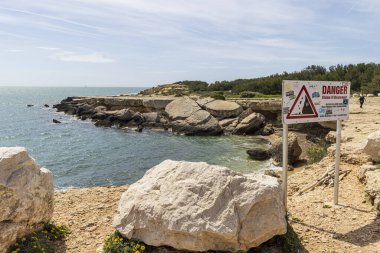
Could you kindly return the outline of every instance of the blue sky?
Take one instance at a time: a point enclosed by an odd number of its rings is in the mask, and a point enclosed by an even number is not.
[[[53,1],[49,0],[14,0],[0,2],[0,85],[66,86],[150,86],[182,80],[202,80],[210,82],[262,76],[278,72],[299,70],[311,64],[327,66],[338,64],[369,62],[379,62],[380,50],[380,0],[321,0],[317,1],[295,0],[78,0]]]

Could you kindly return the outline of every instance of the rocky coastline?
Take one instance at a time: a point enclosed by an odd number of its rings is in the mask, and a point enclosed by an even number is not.
[[[274,129],[270,122],[274,122],[278,119],[281,112],[281,105],[279,100],[265,101],[246,101],[242,100],[232,101],[217,100],[209,97],[203,98],[179,97],[118,96],[114,97],[69,97],[61,101],[62,102],[53,106],[57,111],[76,116],[82,120],[92,120],[96,126],[104,127],[133,128],[141,132],[144,128],[151,129],[158,129],[172,132],[176,134],[191,135],[212,135],[233,134],[244,135],[248,134],[259,135],[269,135],[274,133]]]

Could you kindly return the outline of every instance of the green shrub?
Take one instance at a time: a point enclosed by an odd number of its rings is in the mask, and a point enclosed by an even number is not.
[[[26,236],[19,239],[8,249],[7,253],[54,253],[54,249],[50,245],[52,241],[62,240],[71,233],[67,227],[58,225],[50,224],[45,224],[42,230],[38,231]]]
[[[146,251],[147,245],[141,242],[134,240],[130,240],[122,237],[120,233],[116,231],[115,233],[108,237],[105,241],[103,248],[103,253],[142,253]]]
[[[309,163],[313,163],[318,162],[327,155],[327,149],[329,145],[328,144],[326,141],[322,140],[310,147],[307,151],[307,155],[309,162]]]

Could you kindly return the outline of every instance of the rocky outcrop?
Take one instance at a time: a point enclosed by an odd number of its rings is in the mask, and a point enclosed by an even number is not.
[[[368,155],[370,156],[373,161],[380,161],[380,130],[370,134],[368,137],[367,142],[363,151]]]
[[[223,251],[245,251],[252,247],[255,247],[275,236],[286,232],[285,212],[282,200],[281,188],[276,178],[255,174],[243,175],[224,167],[202,163],[180,162],[167,160],[147,171],[144,177],[130,186],[120,199],[118,210],[113,222],[114,227],[123,235],[129,238],[135,238],[153,246],[166,245],[182,250],[201,251],[214,250]]]
[[[16,239],[41,228],[43,223],[49,222],[53,214],[53,176],[51,172],[44,168],[40,168],[32,158],[30,158],[25,148],[18,147],[8,148],[1,147],[0,150],[0,240],[0,252],[5,252],[8,247],[16,241]]]
[[[235,134],[253,134],[257,131],[264,127],[265,122],[265,118],[262,114],[258,113],[252,113],[246,117],[242,120],[240,122],[236,127],[233,132]]]
[[[374,206],[379,213],[380,213],[380,167],[379,167],[375,165],[362,165],[358,173],[358,178],[361,182],[365,184],[365,192],[369,195],[373,202]]]
[[[265,118],[261,113],[256,113],[250,108],[243,111],[243,107],[234,102],[218,100],[208,97],[199,99],[196,101],[189,97],[182,97],[178,98],[168,97],[92,97],[70,97],[53,106],[58,110],[68,114],[75,115],[82,120],[90,119],[95,122],[95,125],[101,127],[137,128],[141,130],[145,128],[171,130],[175,133],[189,135],[207,135],[234,134],[243,135],[247,134],[264,135],[269,135],[274,133],[274,128],[270,126],[265,126]]]
[[[213,101],[205,104],[204,106],[207,111],[211,113],[211,115],[220,119],[235,117],[239,116],[242,113],[243,109],[241,106],[234,102],[227,101],[221,100],[215,100]]]
[[[296,134],[292,133],[288,133],[288,164],[292,165],[294,163],[298,160],[302,152],[302,150],[298,143]],[[283,147],[282,138],[275,139],[272,143],[271,151],[273,160],[276,163],[281,163],[282,165],[282,161]]]

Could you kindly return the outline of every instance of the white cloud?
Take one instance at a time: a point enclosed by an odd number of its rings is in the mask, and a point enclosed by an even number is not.
[[[95,63],[110,63],[115,61],[115,59],[110,58],[101,53],[97,52],[87,53],[80,53],[71,51],[67,51],[59,50],[59,51],[50,56],[50,58],[66,62],[74,62]]]

